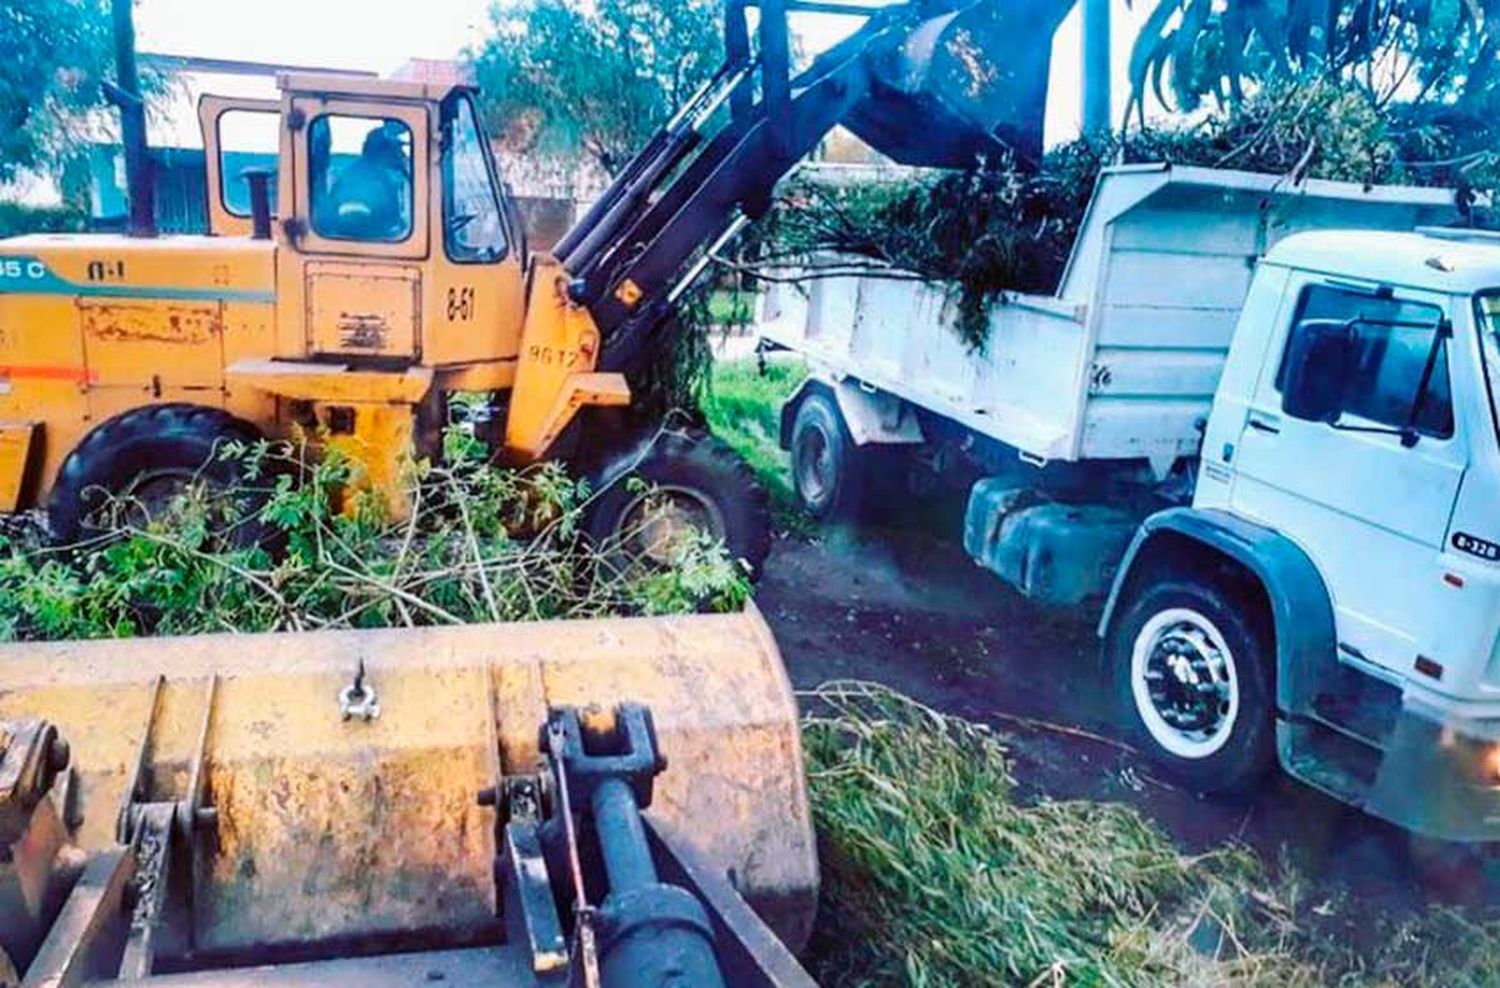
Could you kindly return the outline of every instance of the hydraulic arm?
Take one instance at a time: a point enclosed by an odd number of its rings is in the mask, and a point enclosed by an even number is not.
[[[1050,46],[1036,39],[1050,39],[1060,13],[1053,5],[1003,4],[990,0],[917,2],[882,8],[800,0],[731,0],[726,16],[725,63],[707,84],[634,158],[590,212],[557,246],[556,257],[569,277],[572,301],[587,307],[603,338],[602,371],[627,371],[649,351],[651,338],[668,322],[674,304],[731,236],[769,209],[775,184],[841,123],[899,162],[913,165],[962,167],[1010,155],[1033,160],[1040,152]],[[793,71],[787,23],[789,11],[860,15],[865,24],[802,71]],[[749,12],[758,9],[757,45],[752,46]]]

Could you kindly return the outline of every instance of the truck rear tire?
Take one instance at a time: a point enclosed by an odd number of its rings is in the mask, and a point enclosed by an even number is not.
[[[632,560],[637,559],[667,563],[658,556],[669,548],[667,537],[684,525],[708,531],[722,540],[730,556],[745,563],[752,577],[758,577],[770,549],[771,529],[768,497],[746,463],[722,441],[696,431],[688,435],[666,432],[634,470],[618,479],[602,493],[590,512],[586,530],[594,544]],[[647,482],[648,490],[630,482],[631,476]]]
[[[799,502],[807,513],[819,520],[853,520],[859,513],[865,479],[861,454],[853,442],[836,404],[825,394],[815,392],[803,398],[796,408],[790,443],[792,480]]]
[[[1275,764],[1273,677],[1275,645],[1242,596],[1215,585],[1190,582],[1162,582],[1147,586],[1136,596],[1113,627],[1106,646],[1121,722],[1135,742],[1165,774],[1196,793],[1240,794],[1252,788]]]
[[[63,543],[74,543],[100,529],[90,521],[113,498],[137,498],[147,516],[196,482],[224,492],[242,485],[240,464],[220,457],[222,446],[229,442],[253,443],[263,437],[255,427],[221,410],[186,404],[166,404],[133,409],[95,428],[66,458],[49,498],[48,515],[53,539]],[[230,543],[248,546],[262,541],[262,527],[253,521],[253,514],[267,493],[249,491],[237,507],[240,517],[252,520],[237,526]]]

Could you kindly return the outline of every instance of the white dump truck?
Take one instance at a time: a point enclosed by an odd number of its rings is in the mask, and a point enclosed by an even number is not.
[[[1277,761],[1294,777],[1421,834],[1458,841],[1500,840],[1500,236],[1457,230],[1454,197],[1444,190],[1361,186],[1185,167],[1130,166],[1102,175],[1056,297],[1012,296],[994,309],[986,348],[972,352],[954,332],[951,293],[938,286],[863,274],[776,287],[766,299],[761,330],[766,342],[805,354],[813,373],[784,409],[782,433],[801,501],[819,516],[854,508],[895,449],[949,473],[972,469],[963,543],[972,558],[1029,597],[1060,604],[1102,601],[1103,669],[1129,732],[1170,774],[1202,792],[1247,788]]]

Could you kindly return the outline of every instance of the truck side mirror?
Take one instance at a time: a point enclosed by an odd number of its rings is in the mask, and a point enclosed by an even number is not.
[[[1343,411],[1345,387],[1355,368],[1357,331],[1352,323],[1338,320],[1313,319],[1300,322],[1294,327],[1287,351],[1287,370],[1282,408],[1288,415],[1301,420],[1334,423]]]

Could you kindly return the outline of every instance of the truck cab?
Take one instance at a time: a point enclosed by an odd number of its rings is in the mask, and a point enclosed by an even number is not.
[[[1247,295],[1205,430],[1193,504],[1146,518],[1128,551],[1102,624],[1126,716],[1150,751],[1206,789],[1250,780],[1275,752],[1290,774],[1413,830],[1450,840],[1500,839],[1500,495],[1500,348],[1500,236],[1443,229],[1407,233],[1322,231],[1289,236],[1260,263]]]

